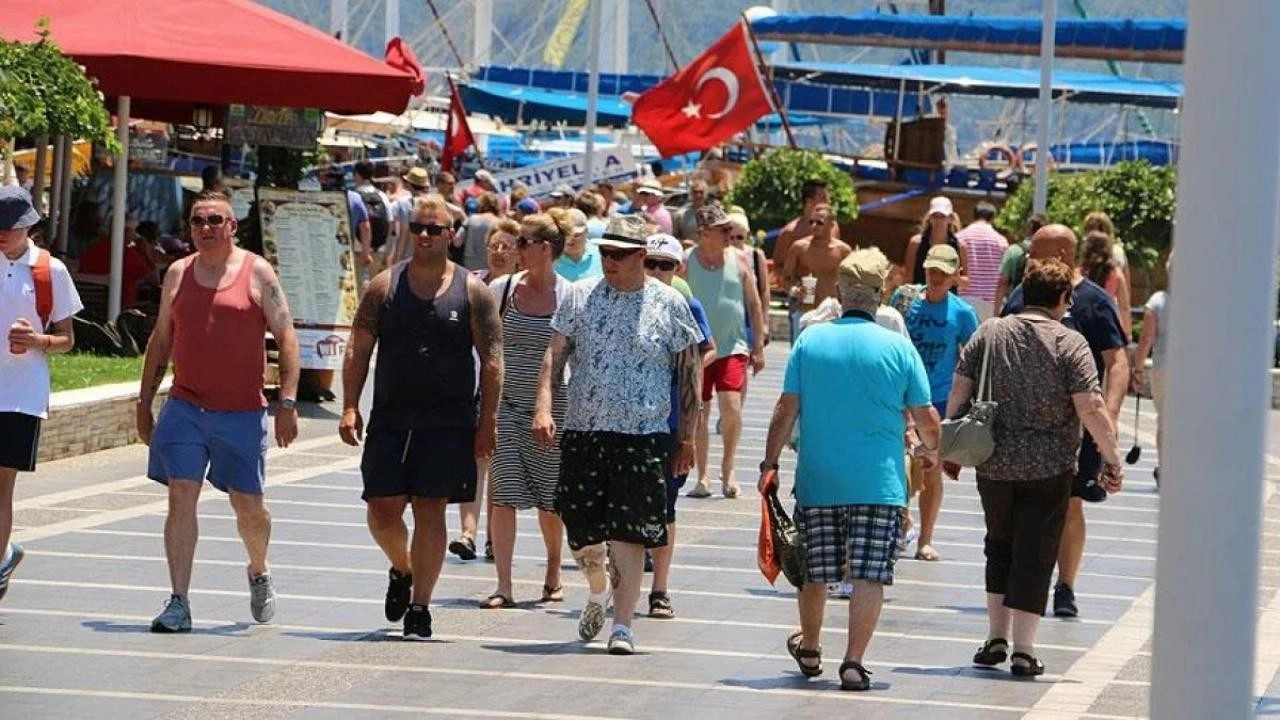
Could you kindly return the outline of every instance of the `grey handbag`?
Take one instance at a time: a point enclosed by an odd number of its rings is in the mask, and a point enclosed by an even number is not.
[[[994,452],[992,425],[998,404],[992,400],[988,383],[989,360],[991,339],[988,338],[983,353],[978,392],[967,414],[960,418],[941,421],[940,455],[943,460],[966,467],[976,467],[986,462]]]

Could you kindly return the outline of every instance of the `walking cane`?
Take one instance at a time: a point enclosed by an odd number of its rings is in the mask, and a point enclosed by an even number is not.
[[[1134,434],[1134,443],[1132,447],[1128,452],[1125,458],[1126,463],[1130,465],[1136,464],[1140,459],[1142,451],[1139,441],[1138,433],[1139,419],[1139,412],[1141,400],[1141,395],[1139,392],[1135,405]]]

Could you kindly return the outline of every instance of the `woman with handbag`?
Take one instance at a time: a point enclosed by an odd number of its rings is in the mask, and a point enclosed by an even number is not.
[[[1059,322],[1070,306],[1073,272],[1067,264],[1055,259],[1029,262],[1023,281],[1025,311],[983,324],[961,354],[947,408],[947,417],[959,417],[970,403],[994,403],[994,418],[990,425],[994,451],[977,466],[977,485],[985,516],[986,582],[989,635],[972,662],[979,667],[993,667],[1007,660],[1012,638],[1011,673],[1020,676],[1042,675],[1045,668],[1035,655],[1034,642],[1040,618],[1044,612],[1079,452],[1081,423],[1096,438],[1106,465],[1102,476],[1108,492],[1119,491],[1122,477],[1115,432],[1101,394],[1096,368],[1084,337]]]

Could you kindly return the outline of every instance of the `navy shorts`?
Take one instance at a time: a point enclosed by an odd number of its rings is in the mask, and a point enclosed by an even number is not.
[[[227,412],[206,410],[172,395],[164,405],[152,434],[149,450],[148,477],[165,485],[172,479],[202,481],[207,478],[214,487],[222,491],[256,495],[263,495],[265,482],[265,456],[267,449],[267,414],[265,410]]]
[[[361,466],[364,488],[362,498],[406,496],[447,500],[452,503],[473,502],[476,496],[477,484],[477,468],[474,449],[475,429],[468,428],[421,428],[413,430],[388,430],[376,429],[366,434]]]

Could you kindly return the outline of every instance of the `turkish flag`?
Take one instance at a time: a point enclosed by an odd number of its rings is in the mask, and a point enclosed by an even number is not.
[[[475,146],[476,142],[467,122],[466,111],[456,87],[450,77],[449,82],[451,93],[451,99],[445,135],[445,140],[440,161],[443,169],[452,172],[455,158],[462,155],[470,147]]]
[[[664,157],[708,149],[726,140],[774,110],[768,90],[760,74],[745,24],[740,22],[695,60],[636,99],[632,113],[633,122],[642,129]]]

